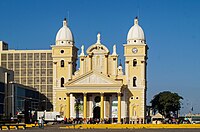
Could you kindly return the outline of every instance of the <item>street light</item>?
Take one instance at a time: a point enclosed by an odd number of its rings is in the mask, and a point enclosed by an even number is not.
[[[15,85],[16,81],[10,81],[9,84],[11,84],[11,94],[12,98],[11,105],[11,109],[12,113],[11,111],[13,117],[15,113],[14,110],[15,110],[14,103],[15,105],[14,100],[14,95],[15,97],[14,90],[14,83]]]

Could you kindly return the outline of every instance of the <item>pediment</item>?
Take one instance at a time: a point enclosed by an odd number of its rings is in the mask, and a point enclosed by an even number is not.
[[[116,85],[114,84],[120,85],[121,83],[121,81],[117,81],[102,74],[97,72],[91,71],[91,72],[84,74],[72,80],[65,85],[65,86],[78,85],[92,85],[90,86],[95,85]]]

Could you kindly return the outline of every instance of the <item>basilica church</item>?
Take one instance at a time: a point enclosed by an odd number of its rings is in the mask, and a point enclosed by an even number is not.
[[[84,45],[82,45],[80,54],[77,53],[78,49],[75,44],[75,38],[73,37],[73,33],[68,26],[66,19],[64,19],[62,27],[58,31],[56,36],[55,45],[51,46],[53,66],[53,91],[52,89],[53,96],[52,100],[53,110],[59,112],[68,119],[80,118],[85,119],[90,119],[109,120],[113,123],[144,123],[146,114],[146,98],[147,82],[146,77],[147,55],[148,46],[147,46],[143,29],[139,25],[139,19],[135,17],[133,26],[128,31],[126,44],[123,44],[124,50],[124,57],[125,61],[124,68],[118,62],[118,55],[115,44],[111,52],[101,41],[101,33],[97,34],[96,42],[86,49]],[[77,66],[78,59],[80,65]]]

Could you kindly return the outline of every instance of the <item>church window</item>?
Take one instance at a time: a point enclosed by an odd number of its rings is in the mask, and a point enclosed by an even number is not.
[[[137,60],[135,58],[133,61],[133,66],[136,66],[137,64]]]
[[[100,102],[101,100],[100,96],[96,96],[95,99],[94,99],[96,103]]]
[[[61,50],[60,53],[63,54],[64,52],[64,50]]]
[[[133,77],[133,87],[136,87],[136,82],[137,78],[135,77]]]
[[[64,60],[61,60],[61,67],[64,67]]]
[[[136,40],[133,41],[136,42]]]
[[[64,87],[64,78],[62,76],[61,81],[61,87]]]
[[[61,100],[61,98],[58,99]]]
[[[139,99],[139,97],[136,97],[136,99]]]

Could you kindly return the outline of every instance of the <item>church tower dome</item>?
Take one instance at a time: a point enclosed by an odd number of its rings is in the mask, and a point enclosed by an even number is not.
[[[63,20],[63,27],[61,27],[57,33],[56,38],[56,45],[63,45],[68,44],[73,45],[74,44],[74,40],[73,35],[71,31],[68,26],[66,18]]]
[[[131,44],[138,43],[136,44],[140,43],[144,43],[145,45],[145,35],[143,29],[139,26],[138,22],[138,18],[136,17],[134,20],[134,24],[130,29],[127,36],[127,44]]]

